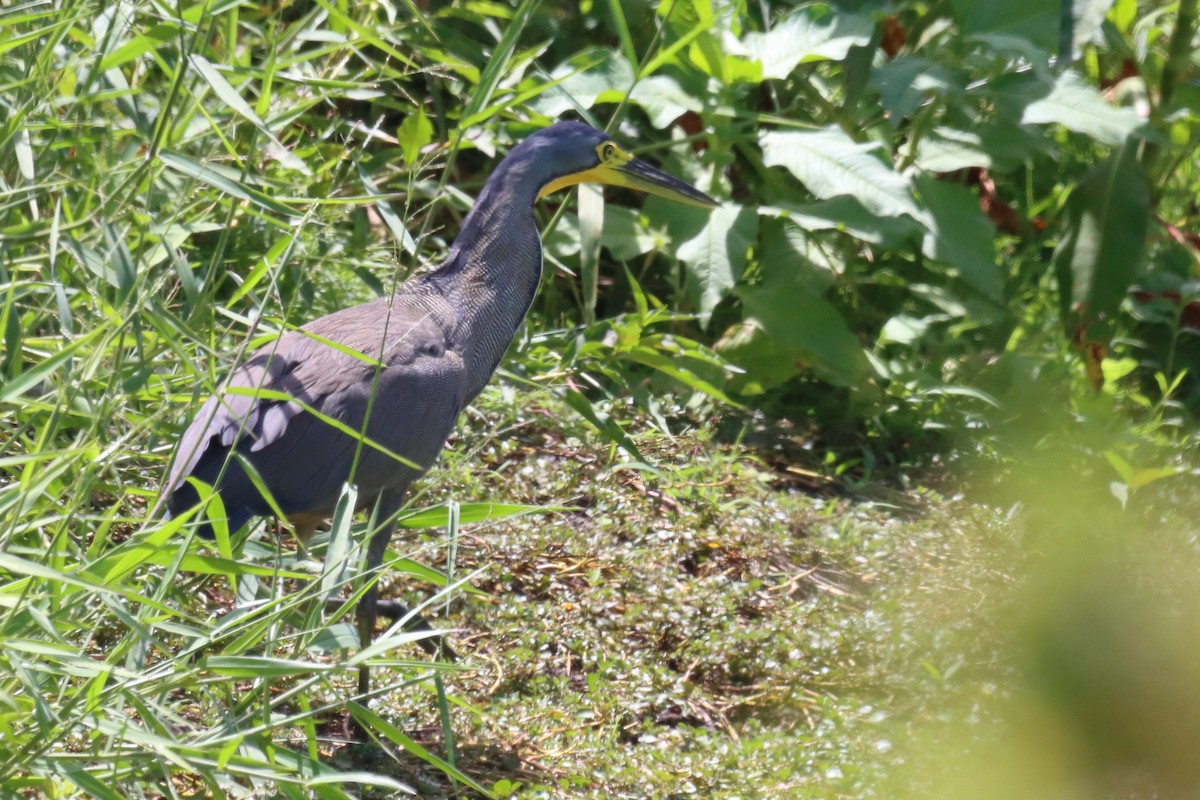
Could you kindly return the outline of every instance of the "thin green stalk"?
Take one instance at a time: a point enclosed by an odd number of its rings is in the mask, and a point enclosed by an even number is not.
[[[1174,28],[1168,45],[1167,56],[1159,84],[1158,100],[1152,111],[1152,119],[1156,127],[1166,135],[1164,128],[1172,109],[1172,102],[1176,88],[1191,67],[1192,42],[1196,33],[1198,0],[1179,0]],[[1158,201],[1164,186],[1173,170],[1164,170],[1158,175],[1158,164],[1163,152],[1163,146],[1156,142],[1148,142],[1143,151],[1141,163],[1151,181],[1154,203]]]

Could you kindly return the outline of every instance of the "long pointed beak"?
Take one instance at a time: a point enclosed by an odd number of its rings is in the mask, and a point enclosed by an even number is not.
[[[635,158],[618,167],[602,167],[598,169],[600,182],[617,185],[660,196],[683,203],[704,208],[712,208],[721,205],[718,201],[688,184],[649,164]]]

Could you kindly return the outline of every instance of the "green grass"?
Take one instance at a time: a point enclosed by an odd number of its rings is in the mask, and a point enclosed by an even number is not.
[[[49,555],[10,545],[6,550],[4,692],[12,751],[4,768],[8,785],[46,793],[98,792],[106,784],[117,797],[160,785],[221,795],[237,784],[337,797],[338,783],[398,781],[434,796],[454,792],[450,775],[488,787],[600,796],[636,796],[651,775],[665,797],[678,783],[711,792],[808,786],[818,796],[850,791],[880,776],[865,741],[871,734],[853,655],[857,640],[838,629],[861,612],[863,570],[852,562],[883,517],[787,490],[788,480],[709,434],[677,438],[638,435],[638,448],[655,466],[623,461],[588,427],[558,404],[530,405],[527,397],[496,405],[506,392],[492,390],[486,418],[473,414],[446,469],[427,482],[420,502],[497,500],[571,510],[485,523],[460,532],[453,551],[442,537],[397,540],[398,551],[440,571],[394,563],[383,579],[389,588],[408,572],[411,601],[443,607],[431,584],[469,575],[473,592],[445,591],[458,665],[427,663],[402,631],[382,636],[372,657],[381,691],[374,704],[382,752],[339,745],[357,660],[350,624],[320,614],[318,599],[354,576],[277,549],[270,533],[258,533],[229,561],[183,537],[178,520],[159,526],[125,518],[114,501],[59,521],[69,532],[99,526],[93,537],[63,534],[48,542]],[[86,472],[65,487],[99,505],[104,482]],[[832,765],[863,772],[834,780]],[[437,702],[442,679],[449,705]],[[746,772],[742,754],[758,765]]]
[[[278,553],[271,541],[218,551],[194,546],[181,521],[146,522],[174,440],[196,400],[211,391],[237,357],[271,331],[387,289],[404,248],[396,215],[411,216],[439,190],[423,163],[368,144],[374,137],[346,105],[386,96],[380,87],[412,73],[390,40],[414,23],[372,32],[334,7],[312,6],[281,19],[233,4],[188,6],[176,16],[150,5],[107,7],[89,2],[48,6],[35,3],[4,7],[0,96],[4,106],[0,277],[3,384],[0,393],[0,568],[4,574],[0,703],[4,740],[0,778],[6,793],[124,797],[200,793],[221,797],[238,787],[270,786],[283,796],[341,797],[365,778],[331,766],[320,752],[327,717],[341,717],[358,657],[401,666],[388,691],[448,668],[392,653],[412,636],[392,631],[371,654],[355,655],[349,623],[319,613],[320,600],[354,578],[354,570]],[[391,569],[429,577],[429,569],[405,560]],[[424,748],[392,732],[406,751],[434,760]],[[375,775],[375,786],[401,786]]]
[[[236,563],[202,562],[172,534],[152,558],[141,551],[156,539],[153,527],[76,566],[70,554],[6,585],[6,731],[44,749],[10,753],[8,786],[69,794],[107,784],[121,797],[160,787],[222,795],[241,785],[287,794],[335,796],[361,779],[368,797],[392,796],[384,781],[404,783],[426,797],[475,796],[450,777],[449,760],[466,779],[503,797],[787,797],[955,796],[990,771],[988,758],[1007,763],[1036,747],[1046,785],[1083,786],[1100,774],[1076,753],[1089,747],[1087,714],[1126,693],[1151,698],[1162,676],[1145,670],[1119,636],[1187,638],[1195,546],[1173,532],[1191,530],[1180,507],[1153,546],[1146,537],[1154,507],[1099,525],[1094,508],[1009,513],[927,491],[845,498],[834,484],[815,496],[806,477],[768,465],[795,438],[780,429],[748,430],[751,448],[703,427],[671,438],[647,431],[634,437],[653,469],[622,456],[548,393],[511,394],[503,384],[488,391],[457,439],[444,467],[424,482],[420,503],[458,500],[468,519],[476,501],[497,500],[562,509],[462,525],[452,543],[438,527],[397,537],[396,548],[427,567],[393,566],[384,576],[385,594],[422,604],[462,658],[457,664],[430,664],[403,632],[385,636],[373,660],[380,693],[371,704],[377,746],[345,745],[345,702],[353,692],[355,649],[349,627],[313,611],[323,587],[321,567],[257,532]],[[1072,632],[1075,607],[1098,582],[1114,595],[1089,621],[1114,626],[1117,647],[1056,664],[1058,635]],[[1055,689],[1057,679],[1091,685],[1111,667],[1124,671],[1120,684],[1100,682],[1082,702]],[[1190,644],[1168,657],[1177,690],[1188,696]],[[1065,733],[1051,748],[1026,726],[1049,715]],[[1016,767],[993,779],[998,798],[1027,785]],[[1148,781],[1133,767],[1106,778],[1120,786]],[[440,581],[428,567],[472,587],[435,594]],[[1112,544],[1113,522],[1144,552]],[[1190,775],[1165,749],[1158,766]],[[1139,585],[1152,575],[1161,583],[1148,597]],[[1167,715],[1159,738],[1179,735]]]

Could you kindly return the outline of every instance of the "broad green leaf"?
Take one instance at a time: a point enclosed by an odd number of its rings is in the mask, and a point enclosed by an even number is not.
[[[699,36],[688,46],[688,58],[691,64],[703,71],[726,86],[732,86],[739,83],[758,84],[763,80],[762,67],[757,61],[744,58],[728,51],[716,36],[707,33]]]
[[[335,623],[319,630],[307,640],[306,649],[311,652],[329,652],[354,649],[360,646],[361,640],[356,627],[350,623]]]
[[[343,486],[334,509],[321,579],[321,590],[327,601],[335,598],[344,585],[346,577],[352,566],[352,561],[349,557],[352,547],[351,525],[358,503],[358,490],[354,484],[347,482]]]
[[[683,36],[690,32],[697,26],[705,26],[706,29],[718,23],[724,23],[723,28],[735,36],[740,36],[742,32],[743,16],[737,13],[736,0],[665,0],[657,4],[656,12],[666,27],[679,36]]]
[[[711,15],[705,19],[699,19],[694,12],[696,6],[692,4],[671,2],[658,5],[658,13],[667,17],[666,22],[678,35],[678,39],[660,50],[641,70],[642,77],[652,75],[665,65],[678,61],[680,52],[705,36],[713,25]],[[740,34],[731,24],[729,31],[734,37]],[[738,22],[735,14],[730,22]],[[761,69],[753,65],[761,73]]]
[[[1080,326],[1088,326],[1115,313],[1144,262],[1150,210],[1150,196],[1147,181],[1136,158],[1136,147],[1129,143],[1086,173],[1067,201],[1065,229],[1053,257],[1068,326],[1073,318]]]
[[[850,386],[862,385],[870,375],[870,366],[861,344],[839,312],[824,298],[800,292],[785,292],[769,286],[756,286],[739,290],[748,320],[757,324],[776,345],[793,356],[795,365],[811,367],[825,380],[839,385]]]
[[[1072,0],[1072,12],[1074,20],[1074,32],[1072,44],[1073,49],[1076,53],[1082,46],[1096,37],[1109,11],[1114,5],[1114,0]]]
[[[568,212],[563,213],[554,227],[543,235],[543,246],[545,254],[548,259],[555,259],[565,262],[572,260],[580,251],[581,247],[578,215]]]
[[[927,172],[951,172],[971,167],[987,167],[1007,171],[1044,152],[1046,145],[1044,136],[1040,130],[1017,124],[1015,120],[1001,116],[987,121],[964,119],[953,125],[939,126],[929,131],[918,140],[915,164]],[[1014,112],[1015,118],[1020,116],[1019,110]]]
[[[180,30],[178,26],[172,22],[165,22],[146,29],[142,33],[103,57],[97,66],[97,70],[102,73],[131,61],[178,38]]]
[[[544,92],[532,105],[540,113],[552,118],[560,116],[565,112],[589,109],[598,102],[619,103],[634,82],[633,68],[620,53],[610,49],[592,49],[577,55],[553,70],[549,76],[554,79],[562,79],[560,83]]]
[[[761,273],[763,286],[790,292],[801,292],[819,297],[832,287],[840,270],[821,260],[826,251],[819,247],[814,247],[812,239],[796,223],[792,218],[778,219],[767,217],[760,221],[759,252],[759,269]]]
[[[931,323],[945,318],[944,316],[932,317],[915,317],[904,314],[899,314],[889,319],[884,325],[879,336],[879,344],[895,343],[909,345],[919,340],[929,330]]]
[[[1021,41],[1046,54],[1058,53],[1062,23],[1062,7],[1064,3],[1071,6],[1072,25],[1074,32],[1072,46],[1076,48],[1093,36],[1113,0],[1006,0],[1000,3],[989,0],[951,0],[954,11],[961,24],[962,34],[989,41],[1009,40],[1014,43]]]
[[[759,207],[760,214],[780,217],[791,221],[804,230],[813,231],[838,230],[865,242],[891,250],[903,248],[918,240],[922,232],[921,225],[908,216],[880,217],[871,213],[856,199],[846,194],[811,203],[794,205],[782,203],[774,207],[764,206]]]
[[[608,250],[614,259],[627,261],[663,245],[663,238],[650,230],[644,223],[639,210],[608,204],[605,208],[603,229],[600,240],[602,246]]]
[[[598,294],[600,258],[601,234],[604,226],[605,206],[603,191],[597,186],[582,184],[578,187],[577,198],[580,238],[580,277],[579,281],[582,297],[582,314],[585,325],[595,322],[595,308]]]
[[[1161,467],[1142,469],[1137,471],[1128,482],[1130,489],[1135,490],[1162,479],[1172,477],[1181,473],[1183,468],[1171,465]]]
[[[1089,136],[1105,144],[1118,145],[1145,127],[1145,121],[1132,109],[1115,107],[1107,102],[1094,87],[1090,86],[1077,73],[1069,71],[1059,75],[1049,93],[1043,98],[1034,100],[1025,106],[1021,121],[1027,124],[1059,123],[1071,131]]]
[[[1118,31],[1128,34],[1138,16],[1138,0],[1118,0],[1112,5],[1106,17],[1114,24]]]
[[[731,376],[727,381],[730,392],[746,396],[759,395],[784,383],[799,373],[801,369],[796,354],[780,345],[764,332],[756,321],[745,321],[726,331],[716,344],[715,349],[725,358],[740,367],[742,371]]]
[[[399,127],[397,133],[397,138],[400,144],[405,162],[409,164],[415,164],[420,156],[421,149],[430,144],[433,136],[433,127],[424,110],[423,106],[418,106],[417,110],[406,117]]]
[[[978,131],[938,127],[926,133],[918,142],[914,162],[921,169],[931,173],[946,173],[973,167],[987,168],[993,166],[993,159],[984,144]]]
[[[1108,450],[1103,453],[1106,459],[1117,473],[1122,481],[1128,484],[1132,478],[1134,473],[1133,467],[1120,454],[1113,450]]]
[[[919,210],[912,198],[909,183],[888,164],[875,155],[877,145],[856,143],[837,127],[812,131],[776,131],[760,134],[764,163],[768,166],[783,166],[804,184],[816,196],[823,199],[844,195],[855,197],[873,214],[890,217],[906,214],[919,217]]]
[[[1134,491],[1153,482],[1180,474],[1181,468],[1174,465],[1136,469],[1118,453],[1113,450],[1106,450],[1103,454],[1123,482],[1127,485],[1129,490]]]
[[[762,81],[762,70],[758,63],[744,59],[735,48],[742,29],[742,17],[735,4],[721,0],[693,0],[689,2],[673,2],[659,4],[658,13],[665,17],[665,22],[678,36],[678,40],[659,54],[651,64],[648,72],[655,71],[663,58],[680,50],[686,42],[687,59],[692,65],[725,86],[741,82],[757,83]],[[726,40],[732,40],[733,48],[727,45]]]
[[[986,34],[1002,36],[1024,41],[1048,54],[1056,50],[1060,25],[1060,2],[1056,0],[1006,0],[1000,3],[993,0],[952,0],[951,5],[960,24],[962,35],[979,37]]]
[[[742,40],[742,53],[761,64],[763,79],[786,79],[800,62],[838,60],[844,59],[852,47],[868,45],[874,32],[875,22],[867,13],[858,14],[834,8],[826,3],[810,3],[794,9],[783,19],[773,24],[768,33],[748,33]]]
[[[922,248],[925,256],[950,268],[966,283],[989,299],[998,303],[1003,300],[1004,278],[996,260],[995,229],[980,209],[978,196],[965,185],[935,179],[932,175],[924,174],[914,180],[928,213],[922,219],[928,229]]]
[[[931,97],[944,97],[948,95],[956,95],[967,82],[966,76],[945,65],[933,63],[922,57],[907,55],[878,66],[871,71],[869,82],[879,93],[882,104],[892,125],[896,127],[906,120]]]
[[[677,249],[677,256],[687,267],[690,286],[701,324],[706,326],[714,308],[741,277],[747,260],[747,251],[756,238],[758,221],[754,209],[728,204],[712,210],[705,225],[695,237],[680,244]]]
[[[640,80],[629,97],[630,101],[642,108],[655,128],[666,128],[687,111],[698,112],[703,111],[703,103],[694,95],[684,91],[675,79],[667,76],[653,75]]]

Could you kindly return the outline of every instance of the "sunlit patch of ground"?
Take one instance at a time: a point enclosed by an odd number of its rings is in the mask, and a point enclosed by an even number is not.
[[[484,569],[472,583],[488,597],[460,596],[436,625],[456,629],[450,638],[468,671],[447,677],[459,767],[482,783],[524,797],[871,797],[904,756],[897,737],[932,713],[931,699],[967,682],[967,693],[995,690],[1007,666],[994,641],[958,635],[976,629],[978,613],[1005,587],[1006,575],[984,551],[1012,551],[1012,530],[994,513],[923,492],[894,496],[899,504],[864,501],[830,488],[818,495],[789,476],[787,470],[746,448],[716,441],[708,432],[637,438],[647,463],[625,462],[574,417],[531,406],[492,423],[508,431],[434,478],[433,496],[568,506],[569,510],[468,530],[457,543],[455,574]],[[444,747],[432,690],[393,694],[375,708],[436,750]],[[433,769],[406,760],[394,773],[431,797],[450,792]],[[424,588],[407,587],[408,599],[419,602]],[[444,544],[430,559],[446,566]]]

